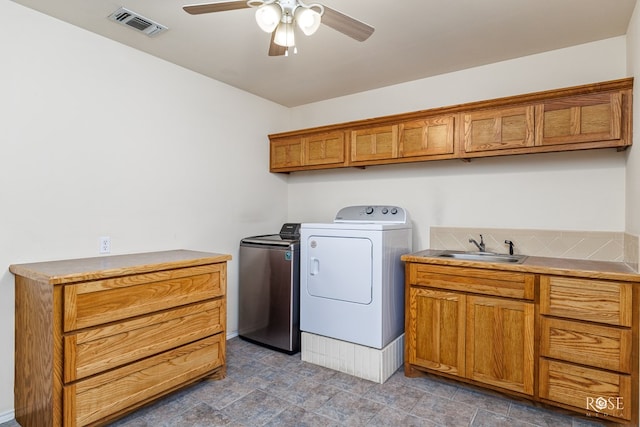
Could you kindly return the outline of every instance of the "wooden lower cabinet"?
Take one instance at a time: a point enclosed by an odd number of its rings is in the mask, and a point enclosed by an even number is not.
[[[226,301],[226,255],[179,250],[153,253],[12,265],[9,270],[15,274],[16,296],[15,413],[20,426],[71,426],[102,425],[172,391],[205,377],[220,378],[225,377]]]
[[[406,262],[405,357],[405,375],[416,376],[421,371],[442,375],[578,412],[583,415],[636,427],[639,423],[639,336],[638,283],[572,276],[568,269],[565,276],[470,267]]]
[[[405,338],[405,372],[411,376],[415,367],[422,368],[533,396],[534,388],[534,332],[535,312],[533,302],[501,297],[505,294],[533,295],[527,290],[531,282],[529,275],[495,272],[466,268],[418,265],[407,265],[408,278]],[[447,289],[464,289],[464,291],[451,291]]]

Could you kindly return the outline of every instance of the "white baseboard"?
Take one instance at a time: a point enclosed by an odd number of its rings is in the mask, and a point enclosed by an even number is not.
[[[2,413],[0,413],[0,423],[3,423],[11,421],[15,418],[15,411],[13,410]]]

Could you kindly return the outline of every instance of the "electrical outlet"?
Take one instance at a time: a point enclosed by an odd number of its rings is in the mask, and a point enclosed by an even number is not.
[[[109,254],[111,250],[111,242],[110,237],[106,236],[101,236],[103,237],[99,237],[99,253],[102,254]]]

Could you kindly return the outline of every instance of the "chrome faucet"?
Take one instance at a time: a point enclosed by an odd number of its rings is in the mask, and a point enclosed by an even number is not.
[[[484,235],[480,234],[480,242],[478,243],[475,239],[471,238],[469,239],[469,243],[472,243],[477,247],[480,252],[484,252],[485,250],[485,244],[483,240],[483,236]]]

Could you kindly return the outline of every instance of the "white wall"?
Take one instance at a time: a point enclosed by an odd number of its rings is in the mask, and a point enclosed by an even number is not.
[[[105,234],[112,238],[112,254],[183,248],[232,254],[235,258],[229,265],[228,330],[237,332],[237,251],[240,238],[278,229],[286,219],[287,191],[284,177],[268,173],[268,135],[289,115],[285,108],[5,0],[0,5],[0,142],[0,340],[0,420],[13,410],[13,369],[14,301],[13,276],[6,270],[10,264],[55,259],[98,256],[98,237]]]
[[[371,167],[364,170],[352,169],[295,173],[289,177],[289,220],[330,222],[340,207],[353,204],[397,204],[408,208],[413,218],[414,232],[414,250],[429,248],[428,231],[431,225],[617,231],[625,230],[625,154],[610,150],[478,159],[466,164],[458,160]],[[626,77],[626,37],[617,37],[592,43],[475,68],[299,107],[293,110],[294,128],[302,128],[449,105]]]
[[[640,144],[640,3],[637,3],[627,31],[627,54],[628,74],[634,77],[634,103],[633,107],[634,137],[635,144]],[[626,231],[637,236],[640,235],[640,150],[636,149],[629,149],[626,171]]]

